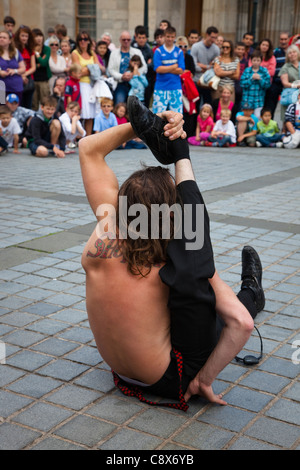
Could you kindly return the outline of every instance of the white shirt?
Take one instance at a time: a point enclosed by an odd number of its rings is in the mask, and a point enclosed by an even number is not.
[[[0,122],[0,128],[2,131],[2,136],[6,142],[7,142],[9,147],[13,147],[13,143],[14,135],[17,134],[21,134],[21,129],[16,119],[12,117],[11,121],[7,127],[3,127],[1,121]]]
[[[224,132],[231,137],[232,143],[236,143],[236,132],[235,127],[232,121],[230,120],[225,124],[223,126],[222,121],[221,119],[216,122],[216,123],[213,130],[216,131],[220,131]]]
[[[66,138],[67,141],[71,141],[74,142],[77,136],[78,137],[84,137],[86,134],[86,132],[82,126],[81,122],[79,120],[77,123],[76,130],[75,134],[72,134],[71,131],[72,126],[72,122],[67,112],[66,112],[60,116],[59,119],[62,125]],[[84,134],[79,134],[78,127],[83,133]]]

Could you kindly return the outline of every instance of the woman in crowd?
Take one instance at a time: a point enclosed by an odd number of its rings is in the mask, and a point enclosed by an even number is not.
[[[273,78],[275,74],[276,66],[276,59],[273,53],[273,45],[270,39],[267,38],[260,41],[257,49],[261,52],[262,58],[261,66],[267,68],[268,71],[272,82]],[[250,58],[248,67],[252,65],[251,60]]]
[[[62,39],[60,43],[60,47],[62,52],[62,56],[65,60],[66,64],[66,72],[68,75],[69,69],[72,63],[71,50],[71,45],[69,40],[67,39]]]
[[[66,76],[66,72],[67,66],[66,62],[63,56],[58,54],[59,46],[59,41],[56,36],[52,36],[49,41],[50,52],[49,65],[52,75],[51,79],[49,81],[50,91],[51,95],[53,91],[53,86],[58,76]]]
[[[0,79],[5,83],[6,91],[6,95],[13,93],[17,95],[19,99],[20,103],[22,99],[23,87],[23,83],[22,76],[26,69],[24,61],[19,51],[15,47],[12,39],[7,31],[2,31],[0,34]]]
[[[82,69],[80,83],[80,90],[82,101],[82,108],[81,117],[85,120],[84,124],[87,135],[91,135],[93,130],[93,123],[96,113],[96,103],[90,103],[89,98],[92,90],[90,82],[90,72],[88,68],[88,65],[96,64],[100,66],[96,53],[92,51],[92,41],[89,35],[86,31],[83,31],[77,35],[76,42],[76,47],[72,54],[72,62],[81,65]]]
[[[195,73],[195,63],[191,55],[187,53],[189,47],[187,38],[184,36],[178,36],[176,41],[176,45],[183,51],[185,62],[185,70],[190,70],[191,74],[194,75]]]
[[[106,75],[106,71],[109,59],[110,54],[110,50],[108,48],[108,44],[104,41],[102,40],[97,42],[96,47],[96,52],[99,62],[101,71],[103,75]]]
[[[235,84],[235,80],[238,80],[240,76],[240,63],[239,59],[235,56],[233,44],[231,40],[224,39],[221,50],[220,56],[215,59],[214,64],[214,71],[216,75],[220,78],[219,86],[217,91],[212,93],[214,99],[219,98],[220,94],[221,87],[225,85],[231,85],[233,88],[232,101],[235,102],[235,94],[234,90]]]
[[[300,88],[300,82],[296,82],[300,80],[300,51],[297,45],[292,45],[287,48],[286,55],[286,62],[279,71],[279,75],[284,89],[287,88]],[[284,120],[285,112],[288,106],[281,106],[281,119]]]
[[[235,119],[237,110],[235,104],[232,99],[234,92],[234,87],[226,84],[220,87],[220,98],[214,99],[212,105],[213,111],[214,123],[221,119],[221,111],[227,109],[231,110],[231,120],[235,125]]]
[[[39,104],[43,98],[48,97],[50,93],[49,83],[48,82],[52,75],[49,65],[50,52],[50,48],[44,44],[44,33],[39,29],[37,28],[32,30],[35,42],[35,52],[37,68],[34,74],[35,88],[33,96],[32,105],[32,109],[36,111],[39,109]]]
[[[25,63],[26,70],[22,76],[23,82],[23,92],[21,106],[30,109],[32,108],[32,101],[34,90],[34,79],[33,75],[36,70],[35,45],[34,38],[31,30],[28,26],[21,25],[16,32],[14,37],[14,41],[15,45],[21,54]]]

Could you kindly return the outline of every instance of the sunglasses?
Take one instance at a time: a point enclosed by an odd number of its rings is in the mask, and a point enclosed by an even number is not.
[[[188,46],[186,45],[178,45],[179,48],[183,49],[187,49]]]
[[[89,38],[80,38],[79,41],[83,41],[88,42],[89,40]]]
[[[59,47],[59,44],[53,43],[54,44],[50,44],[50,47]]]
[[[228,46],[223,46],[222,49],[230,49],[232,47]]]
[[[122,41],[126,41],[127,42],[131,41],[131,39],[122,38]]]

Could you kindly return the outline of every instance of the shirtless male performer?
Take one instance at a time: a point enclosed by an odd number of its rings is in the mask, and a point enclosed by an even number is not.
[[[116,385],[127,395],[134,395],[145,402],[144,393],[176,399],[180,402],[162,404],[185,410],[189,407],[186,403],[192,395],[199,395],[214,403],[227,405],[222,396],[213,393],[212,384],[216,377],[240,351],[250,336],[254,326],[253,318],[264,308],[264,293],[261,285],[262,269],[258,255],[252,247],[244,247],[242,254],[242,283],[240,292],[236,296],[229,286],[222,281],[215,269],[209,233],[209,219],[205,208],[204,215],[204,242],[202,248],[195,250],[187,249],[185,236],[163,240],[121,238],[119,234],[117,217],[117,239],[112,239],[109,233],[111,211],[103,212],[99,218],[107,224],[101,234],[96,227],[85,248],[82,257],[82,264],[86,272],[86,302],[89,321],[100,354],[113,371]],[[98,207],[114,207],[118,215],[119,196],[127,196],[128,208],[136,203],[144,204],[150,212],[151,204],[168,204],[170,208],[177,200],[182,205],[190,203],[194,210],[197,204],[204,204],[202,197],[195,180],[181,114],[169,111],[162,113],[161,117],[154,115],[132,96],[127,103],[131,122],[82,139],[79,144],[79,151],[82,175],[87,197],[96,216]],[[167,169],[160,166],[142,169],[134,173],[124,182],[120,189],[115,175],[104,158],[124,142],[137,136],[144,140],[160,163],[167,164],[175,163],[175,183]],[[217,339],[218,323],[222,325],[220,334]]]

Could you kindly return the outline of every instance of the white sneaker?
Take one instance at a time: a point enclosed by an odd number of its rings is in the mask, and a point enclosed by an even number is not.
[[[256,147],[262,147],[262,144],[258,141],[256,141]]]
[[[66,146],[70,149],[75,149],[76,148],[76,144],[73,142],[71,142]]]
[[[282,148],[283,146],[283,142],[277,142],[276,145],[277,148]]]

